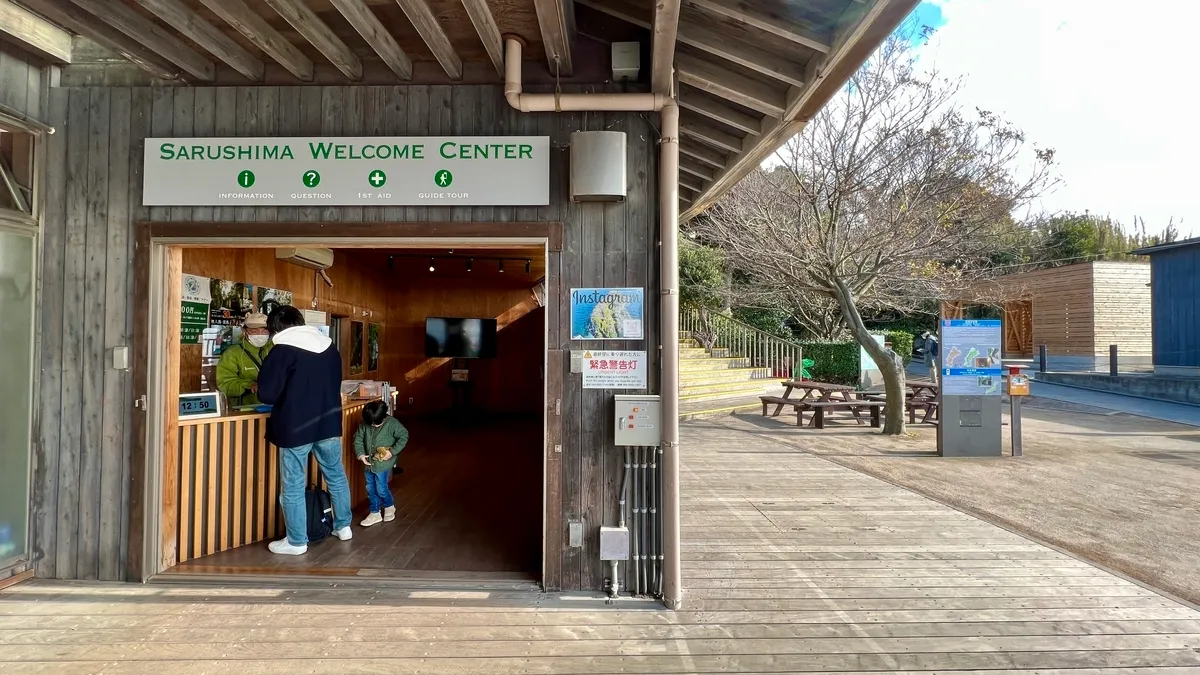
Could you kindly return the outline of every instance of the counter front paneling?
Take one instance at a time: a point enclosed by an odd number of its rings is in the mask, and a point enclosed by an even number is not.
[[[179,420],[177,456],[177,563],[250,544],[284,536],[284,521],[278,501],[280,486],[278,449],[264,438],[269,413],[234,413],[223,417]],[[353,436],[361,419],[361,411],[367,401],[351,401],[343,406],[343,463],[349,480],[352,504],[365,500],[365,476],[353,450]],[[307,483],[324,485],[315,458],[310,456]]]

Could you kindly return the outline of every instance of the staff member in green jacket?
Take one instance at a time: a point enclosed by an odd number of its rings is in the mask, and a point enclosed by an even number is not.
[[[243,335],[240,341],[223,352],[216,368],[217,389],[226,396],[230,406],[258,405],[260,402],[257,396],[259,371],[271,347],[266,315],[259,313],[251,313],[245,317],[243,325]]]

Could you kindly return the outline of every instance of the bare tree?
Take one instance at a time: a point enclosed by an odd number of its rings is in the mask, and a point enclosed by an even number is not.
[[[1011,223],[1010,214],[1050,186],[1053,151],[1028,147],[1023,134],[987,110],[963,111],[955,101],[957,84],[916,68],[910,32],[891,37],[852,78],[845,89],[778,153],[779,165],[754,172],[730,191],[710,212],[690,225],[702,237],[722,248],[728,261],[759,285],[796,298],[814,292],[835,302],[850,333],[882,369],[888,402],[884,434],[904,433],[904,359],[874,341],[859,312],[868,308],[912,311],[930,299],[951,298],[983,271],[1005,238],[1001,223]]]

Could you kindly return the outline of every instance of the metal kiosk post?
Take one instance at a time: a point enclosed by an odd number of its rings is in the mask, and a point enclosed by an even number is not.
[[[1019,365],[1008,365],[1008,391],[1011,407],[1010,411],[1011,427],[1012,457],[1022,456],[1021,424],[1021,415],[1022,399],[1030,394],[1030,383],[1029,376],[1021,372],[1027,366]]]

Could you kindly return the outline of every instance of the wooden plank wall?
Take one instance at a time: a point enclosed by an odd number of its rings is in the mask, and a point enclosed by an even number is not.
[[[48,90],[48,70],[34,59],[10,44],[0,41],[0,104],[44,122],[46,117],[46,97]]]
[[[1122,361],[1127,358],[1149,364],[1152,356],[1150,265],[1146,263],[1097,261],[1092,264],[1094,284],[1094,335],[1096,355],[1107,355],[1111,344],[1119,344],[1119,354]]]
[[[1200,246],[1193,245],[1159,252],[1151,256],[1152,273],[1153,361],[1155,366],[1192,369],[1200,368]]]
[[[500,86],[419,86],[403,87],[60,88],[50,91],[49,122],[62,129],[52,137],[47,204],[47,248],[43,261],[45,343],[41,369],[50,386],[43,388],[33,512],[39,577],[121,579],[125,577],[125,524],[128,518],[128,427],[132,409],[127,373],[106,368],[107,348],[131,343],[133,327],[131,275],[135,221],[468,222],[564,222],[564,249],[550,255],[549,272],[562,278],[556,297],[547,298],[548,349],[582,348],[569,340],[569,289],[574,286],[645,286],[647,340],[591,344],[591,348],[644,349],[649,353],[650,392],[658,392],[658,262],[655,171],[657,137],[650,116],[637,113],[522,114],[507,106]],[[359,135],[389,135],[549,135],[552,143],[551,205],[544,207],[296,207],[144,208],[140,204],[143,139],[149,136]],[[583,548],[562,548],[560,577],[545,580],[550,588],[601,589],[605,570],[598,559],[598,526],[616,521],[621,462],[605,422],[613,392],[585,391],[563,358],[562,454],[552,459],[560,466],[563,542],[568,521],[583,521],[587,535]],[[628,135],[629,198],[622,204],[572,204],[567,197],[569,133],[581,129],[625,131]]]

